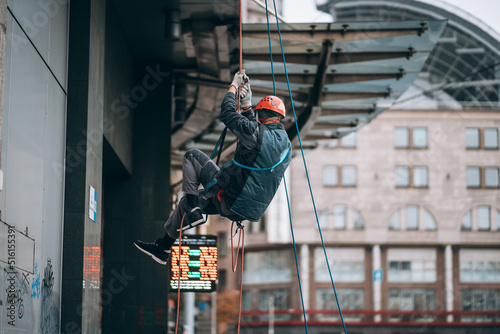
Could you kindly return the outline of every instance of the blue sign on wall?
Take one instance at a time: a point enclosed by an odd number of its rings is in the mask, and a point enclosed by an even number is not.
[[[95,222],[97,217],[97,197],[96,190],[91,186],[90,185],[89,198],[89,218],[93,221]]]
[[[374,270],[373,275],[373,281],[382,281],[383,279],[383,273],[382,269],[376,269],[378,270]]]

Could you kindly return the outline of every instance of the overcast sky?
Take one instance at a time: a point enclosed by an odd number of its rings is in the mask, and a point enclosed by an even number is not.
[[[500,0],[443,0],[471,14],[488,25],[500,34]],[[330,16],[316,10],[316,0],[284,0],[284,15],[288,22],[326,22],[331,20]]]

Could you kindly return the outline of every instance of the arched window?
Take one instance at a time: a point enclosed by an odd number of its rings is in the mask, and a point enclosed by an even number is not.
[[[437,224],[436,220],[430,211],[424,208],[414,204],[410,204],[402,208],[397,209],[392,215],[389,221],[389,230],[398,230],[402,229],[409,230],[429,230],[427,231],[437,230]]]
[[[321,229],[334,229],[339,230],[346,229],[363,230],[365,225],[364,219],[359,211],[355,209],[350,208],[343,204],[335,204],[331,209],[318,210],[318,216],[320,224]]]
[[[462,219],[461,226],[461,231],[470,231],[474,230],[485,231],[496,230],[500,231],[500,210],[491,207],[487,205],[479,205],[479,206],[472,208],[465,213]]]

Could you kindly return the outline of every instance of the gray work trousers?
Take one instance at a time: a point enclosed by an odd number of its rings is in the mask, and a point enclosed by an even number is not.
[[[182,190],[187,194],[198,196],[203,194],[199,189],[200,184],[205,188],[208,183],[214,179],[219,170],[219,167],[208,156],[198,149],[191,149],[184,154],[183,161],[183,179]],[[167,221],[164,226],[169,236],[175,239],[179,237],[179,232],[177,231],[180,227],[184,213],[189,212],[192,208],[189,204],[185,196],[180,199],[179,204]],[[200,207],[203,213],[208,214],[217,214],[218,212],[215,206],[210,202],[204,202]],[[182,224],[187,225],[186,221]]]

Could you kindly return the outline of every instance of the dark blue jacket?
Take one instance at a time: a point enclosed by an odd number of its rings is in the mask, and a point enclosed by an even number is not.
[[[291,160],[291,145],[284,127],[281,123],[272,123],[263,125],[255,121],[255,115],[252,110],[241,114],[237,112],[235,94],[227,93],[222,103],[220,119],[238,138],[238,142],[233,161],[225,163],[217,177],[217,184],[224,189],[220,196],[230,210],[245,219],[252,221],[259,221],[264,214],[275,194],[286,170]]]

